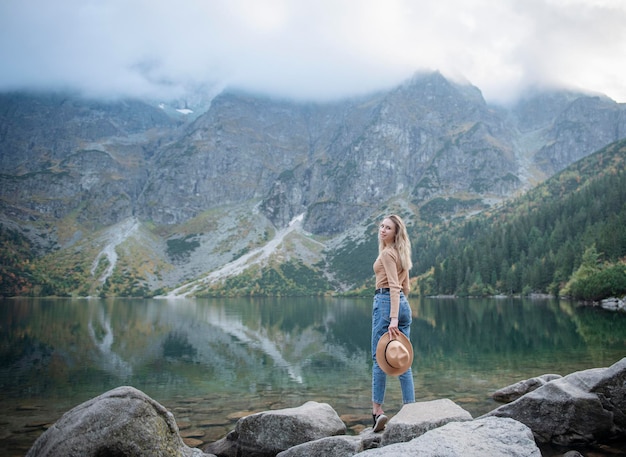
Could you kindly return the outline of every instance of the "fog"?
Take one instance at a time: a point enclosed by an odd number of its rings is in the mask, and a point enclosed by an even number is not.
[[[421,71],[438,70],[448,78],[477,85],[489,102],[508,103],[529,87],[564,87],[606,94],[617,101],[626,102],[626,1],[617,0],[315,0],[3,0],[0,4],[0,91],[27,89],[68,89],[92,96],[179,97],[194,89],[215,90],[230,87],[274,96],[305,100],[329,100],[389,88]]]

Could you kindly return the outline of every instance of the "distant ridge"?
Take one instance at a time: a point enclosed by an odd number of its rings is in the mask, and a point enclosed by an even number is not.
[[[377,218],[388,211],[399,211],[419,233],[438,229],[439,223],[477,215],[515,198],[584,157],[625,136],[626,107],[605,97],[559,91],[531,93],[510,109],[486,104],[478,88],[451,83],[438,73],[419,74],[390,91],[326,104],[294,103],[237,92],[223,92],[201,106],[185,106],[195,114],[190,117],[156,102],[135,100],[103,102],[61,94],[0,93],[0,219],[3,240],[4,278],[1,295],[23,295],[144,296],[163,295],[216,272],[252,252],[259,252],[301,214],[301,229],[288,234],[262,265],[248,265],[231,280],[226,276],[199,294],[254,294],[327,293],[359,289],[371,275],[372,242]],[[133,220],[134,231],[114,245],[106,230]]]

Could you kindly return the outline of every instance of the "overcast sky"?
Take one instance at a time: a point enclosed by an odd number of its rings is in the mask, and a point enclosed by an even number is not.
[[[186,89],[205,84],[210,87],[236,87],[265,94],[307,100],[322,100],[355,95],[396,85],[421,70],[438,70],[448,77],[467,81],[478,87],[489,102],[511,102],[528,85],[561,85],[603,93],[620,102],[626,102],[626,0],[0,0],[0,90],[64,88],[77,89],[88,95],[108,95],[164,97],[181,95]]]

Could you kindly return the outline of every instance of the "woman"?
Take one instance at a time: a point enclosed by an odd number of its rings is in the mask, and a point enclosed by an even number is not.
[[[411,247],[405,224],[399,216],[391,215],[384,218],[379,228],[379,254],[373,266],[376,279],[376,292],[374,298],[372,320],[372,356],[373,360],[372,379],[372,410],[374,425],[374,433],[383,430],[388,419],[384,414],[382,407],[384,400],[386,385],[386,374],[379,366],[376,359],[376,347],[379,339],[388,331],[391,338],[398,337],[400,331],[410,339],[411,310],[407,298],[409,291],[409,271],[412,266],[411,255]],[[401,387],[403,404],[415,402],[414,387],[411,368],[399,376]]]

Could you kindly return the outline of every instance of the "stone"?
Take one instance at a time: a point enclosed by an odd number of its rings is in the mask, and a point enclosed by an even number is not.
[[[526,424],[533,432],[538,443],[550,443],[562,446],[610,441],[626,434],[626,357],[607,368],[597,368],[576,372],[559,379],[554,380],[508,404],[500,407],[482,417],[491,416],[512,418]]]
[[[360,457],[397,457],[401,456],[424,457],[541,457],[541,453],[534,440],[532,431],[521,423],[512,419],[490,417],[470,421],[456,422],[450,422],[441,427],[430,430],[418,437],[408,442],[392,444],[381,448],[368,450],[354,455]]]
[[[414,438],[421,435],[430,430],[441,426],[449,422],[456,421],[468,421],[472,420],[472,415],[449,399],[439,399],[430,401],[405,404],[397,414],[389,420],[382,435],[381,446],[386,446],[395,443],[409,441]]]
[[[361,442],[361,450],[366,450],[380,447],[382,439],[382,433],[378,432],[373,432],[373,427],[368,427],[362,431],[359,435]]]
[[[276,457],[316,457],[320,456],[329,457],[351,457],[359,451],[361,446],[361,439],[357,436],[350,436],[344,435],[325,438],[301,444],[279,453]]]
[[[497,401],[503,403],[509,403],[553,380],[561,378],[563,376],[556,374],[546,374],[521,381],[498,390],[492,394],[492,398]]]
[[[205,452],[212,453],[219,456],[232,457],[243,455],[250,457],[273,457],[277,454],[297,445],[319,439],[339,435],[345,435],[346,427],[334,409],[329,404],[310,401],[299,407],[257,413],[241,418],[236,424],[235,429],[224,438],[208,445],[204,448]]]
[[[183,438],[183,441],[187,446],[195,448],[203,444],[203,441],[200,440],[195,438]]]
[[[600,307],[606,310],[613,311],[626,312],[626,296],[622,298],[615,298],[615,297],[604,299],[600,301]]]
[[[563,447],[614,442],[626,435],[626,357],[609,367],[585,370],[562,377],[558,375],[544,375],[509,386],[511,391],[521,393],[525,389],[532,389],[510,403],[474,420],[469,413],[449,399],[443,399],[407,404],[390,420],[382,433],[374,433],[370,426],[357,436],[346,436],[346,425],[329,404],[310,401],[299,407],[253,413],[239,419],[234,428],[225,438],[205,446],[205,453],[194,447],[202,445],[203,430],[194,428],[186,421],[176,422],[172,413],[139,390],[126,386],[111,390],[70,410],[38,438],[26,455],[30,457],[85,456],[89,457],[118,456],[132,457],[153,456],[198,457],[212,455],[223,457],[303,457],[323,455],[329,457],[371,456],[464,457],[482,456],[521,457],[541,457],[537,444]],[[581,455],[570,450],[572,456]]]
[[[204,456],[201,450],[187,447],[180,436],[178,427],[172,413],[142,392],[132,387],[124,386],[112,390],[79,405],[67,412],[51,427],[38,438],[28,452],[26,457],[99,457],[103,456],[152,457],[193,457]]]
[[[199,438],[204,436],[205,435],[205,431],[200,429],[187,429],[189,430],[180,431],[180,436],[183,438]]]

